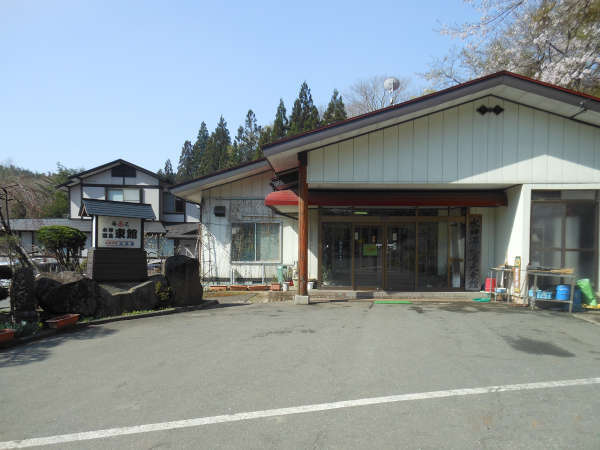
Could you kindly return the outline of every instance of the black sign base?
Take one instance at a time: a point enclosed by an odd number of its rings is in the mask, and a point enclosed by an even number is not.
[[[97,281],[143,281],[148,278],[147,269],[146,251],[142,249],[110,248],[93,248],[88,250],[87,271],[87,276]]]

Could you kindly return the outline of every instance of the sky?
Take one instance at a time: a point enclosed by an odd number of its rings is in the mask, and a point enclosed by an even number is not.
[[[156,172],[169,157],[176,168],[182,144],[187,139],[194,141],[203,120],[211,132],[222,114],[233,137],[250,107],[261,124],[271,124],[281,97],[289,113],[302,81],[307,81],[316,105],[326,106],[334,87],[343,93],[355,81],[377,75],[409,77],[416,93],[427,85],[417,74],[426,71],[433,57],[443,56],[455,42],[437,32],[442,23],[461,23],[475,18],[475,12],[461,0],[393,1],[244,2],[194,1],[104,1],[0,0],[0,161],[40,172],[54,171],[58,162],[69,168],[89,168],[121,158]]]

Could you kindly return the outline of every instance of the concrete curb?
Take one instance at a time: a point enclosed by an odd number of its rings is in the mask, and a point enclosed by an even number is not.
[[[113,322],[140,319],[152,317],[168,315],[210,308],[220,304],[215,300],[207,300],[204,304],[190,306],[178,307],[141,314],[135,315],[127,315],[98,319],[87,322],[79,322],[71,326],[64,329],[43,329],[35,335],[21,338],[16,338],[6,343],[0,344],[0,351],[10,348],[36,341],[60,334],[73,332],[87,327],[93,325],[99,325]]]

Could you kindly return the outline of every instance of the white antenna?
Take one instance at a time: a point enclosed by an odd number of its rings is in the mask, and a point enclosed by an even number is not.
[[[394,99],[393,94],[400,86],[400,82],[397,78],[393,77],[391,77],[384,80],[384,90],[389,91],[390,97],[390,105],[393,105]]]

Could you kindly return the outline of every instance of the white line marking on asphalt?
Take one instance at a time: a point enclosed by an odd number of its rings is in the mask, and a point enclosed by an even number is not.
[[[21,448],[99,439],[143,433],[170,430],[216,424],[264,418],[363,406],[410,401],[505,392],[554,388],[600,384],[600,377],[579,379],[493,386],[474,388],[456,389],[368,398],[266,410],[198,418],[142,425],[116,428],[19,440],[0,442],[0,450],[5,449]]]

